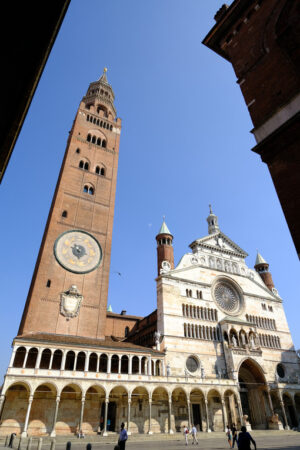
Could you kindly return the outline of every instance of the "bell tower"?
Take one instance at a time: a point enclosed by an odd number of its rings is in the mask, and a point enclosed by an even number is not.
[[[263,281],[268,288],[271,292],[274,287],[274,284],[271,273],[269,271],[269,265],[265,260],[260,254],[258,251],[254,267],[256,271],[257,272],[258,272]]]
[[[107,79],[106,68],[99,80],[91,83],[79,106],[68,139],[65,153],[32,280],[19,330],[19,335],[42,333],[72,335],[104,339],[108,289],[112,234],[121,124],[114,105],[114,93]]]
[[[172,243],[173,241],[173,237],[168,228],[163,218],[163,222],[158,234],[156,237],[157,245],[157,255],[158,271],[158,275],[160,275],[161,271],[173,269],[174,267],[174,252]]]

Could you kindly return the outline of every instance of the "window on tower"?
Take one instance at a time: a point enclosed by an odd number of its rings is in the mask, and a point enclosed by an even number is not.
[[[100,146],[101,146],[101,140],[99,137],[97,140],[97,145]]]
[[[51,281],[52,280],[48,279],[46,285],[47,288],[50,288],[51,286]]]
[[[92,139],[92,143],[95,144],[96,142],[96,136],[93,136]]]
[[[89,170],[89,166],[88,162],[85,162],[84,166],[84,170]]]
[[[80,149],[78,147],[76,150],[77,155],[78,154],[80,154]]]
[[[87,141],[90,142],[91,142],[91,136],[89,133],[87,136]]]
[[[106,148],[106,140],[103,140],[102,143],[102,147],[105,148]]]
[[[66,210],[63,211],[61,216],[64,218],[67,218],[68,214]]]
[[[94,195],[94,188],[92,187],[91,186],[88,190],[88,192],[90,195]]]
[[[100,175],[105,176],[105,170],[102,166],[100,173]]]

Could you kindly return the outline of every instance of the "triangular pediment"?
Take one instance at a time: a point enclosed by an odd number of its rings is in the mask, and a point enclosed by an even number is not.
[[[219,232],[209,235],[199,239],[195,240],[190,246],[193,250],[197,247],[208,248],[215,251],[219,251],[221,253],[233,254],[243,258],[245,258],[249,255],[227,236],[220,231]]]

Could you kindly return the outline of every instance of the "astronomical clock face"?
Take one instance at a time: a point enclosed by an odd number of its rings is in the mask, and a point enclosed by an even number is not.
[[[59,264],[66,269],[74,273],[82,274],[90,272],[96,269],[100,264],[102,257],[102,250],[98,241],[90,234],[79,230],[71,230],[60,235],[56,240],[54,246],[54,254]]]
[[[213,295],[216,302],[220,308],[222,310],[228,314],[235,315],[239,313],[241,309],[242,305],[241,297],[237,290],[229,283],[225,281],[219,281],[214,287],[213,291]]]

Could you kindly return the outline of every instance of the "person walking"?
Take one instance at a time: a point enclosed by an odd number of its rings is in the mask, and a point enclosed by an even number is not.
[[[256,450],[256,443],[252,437],[249,432],[248,433],[245,426],[242,426],[241,428],[241,432],[240,432],[237,440],[238,448],[240,450],[251,450],[251,442],[253,443],[255,450]]]
[[[183,433],[185,438],[185,444],[187,447],[188,443],[188,437],[189,431],[186,425],[185,425],[183,429]]]
[[[120,448],[120,450],[125,450],[125,445],[128,438],[128,436],[127,431],[126,431],[124,422],[122,422],[119,436],[118,444]]]
[[[232,437],[232,447],[230,448],[234,448],[235,444],[235,441],[237,444],[237,430],[234,423],[233,423],[231,427]]]
[[[191,434],[192,436],[192,444],[197,444],[198,446],[197,434],[197,430],[194,424],[192,424]]]
[[[232,435],[231,430],[228,424],[226,427],[226,434],[228,441],[229,446],[231,449],[232,445]]]

